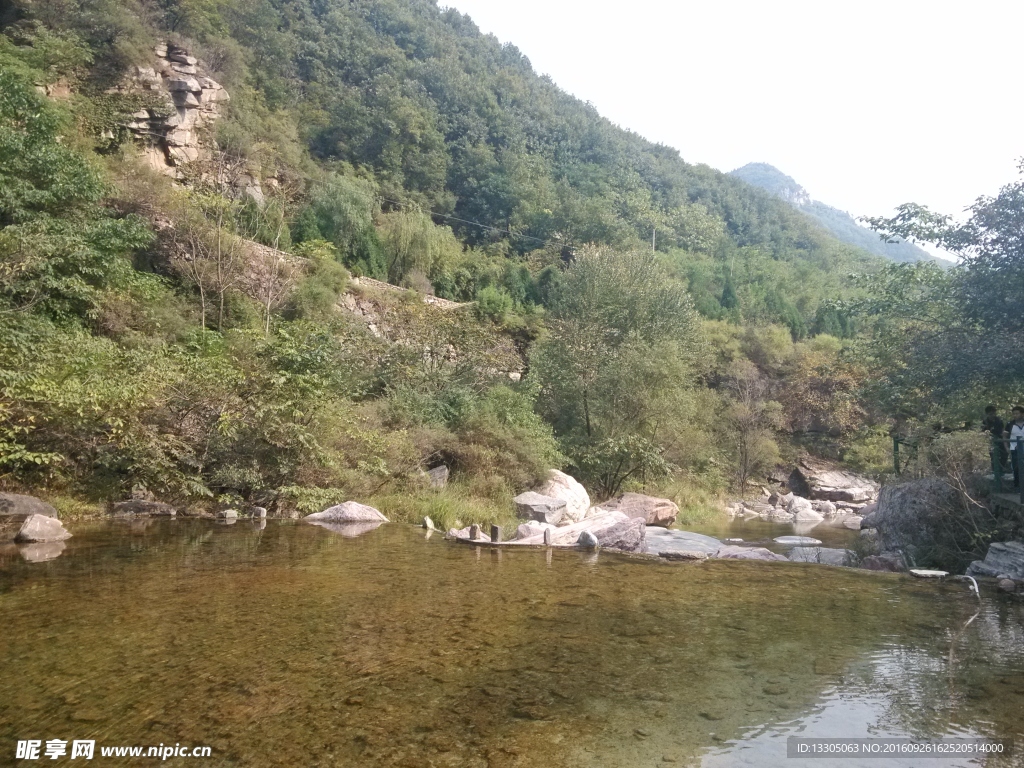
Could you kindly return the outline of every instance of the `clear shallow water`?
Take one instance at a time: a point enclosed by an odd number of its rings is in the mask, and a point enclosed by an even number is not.
[[[622,556],[561,551],[494,551],[445,542],[409,526],[387,525],[354,540],[302,523],[216,525],[202,521],[157,521],[79,529],[59,559],[28,564],[14,551],[0,551],[0,764],[12,761],[17,738],[95,739],[104,744],[195,744],[213,746],[212,766],[632,766],[683,765],[856,766],[856,760],[786,760],[785,736],[977,735],[1024,738],[1024,610],[1011,598],[985,593],[978,619],[962,629],[980,605],[964,586],[801,564],[639,562]],[[948,759],[939,761],[867,760],[870,766],[983,764]],[[1020,765],[1022,760],[1005,758],[987,765]]]

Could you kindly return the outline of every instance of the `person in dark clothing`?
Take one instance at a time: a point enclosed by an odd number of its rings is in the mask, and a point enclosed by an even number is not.
[[[1012,414],[1014,418],[1008,428],[1009,445],[1014,477],[1014,487],[1019,490],[1021,486],[1021,474],[1020,461],[1024,447],[1024,406],[1018,405],[1013,408]]]
[[[982,430],[990,435],[990,455],[994,473],[998,473],[1001,481],[1001,476],[1005,474],[1008,458],[1005,436],[1006,426],[999,416],[995,405],[988,405],[985,409],[985,415],[982,425]]]

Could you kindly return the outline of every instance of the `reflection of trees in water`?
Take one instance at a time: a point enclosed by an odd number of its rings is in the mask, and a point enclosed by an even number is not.
[[[1019,737],[1024,710],[1024,614],[1020,605],[1010,605],[1000,599],[986,599],[980,607],[974,599],[965,599],[962,609],[949,615],[950,626],[917,644],[903,643],[890,646],[871,659],[870,668],[864,668],[858,682],[866,694],[882,694],[887,709],[877,722],[880,729],[907,732],[915,736],[934,738],[946,733],[964,731],[995,738]]]

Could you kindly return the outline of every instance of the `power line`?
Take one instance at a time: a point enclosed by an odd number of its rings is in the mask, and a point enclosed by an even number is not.
[[[512,237],[517,237],[540,243],[544,245],[552,244],[555,242],[499,228],[473,221],[464,219],[446,214],[427,210],[429,215],[478,227]],[[411,204],[387,198],[379,197],[383,201],[388,202],[396,205],[409,207]],[[420,206],[412,206],[418,208]]]

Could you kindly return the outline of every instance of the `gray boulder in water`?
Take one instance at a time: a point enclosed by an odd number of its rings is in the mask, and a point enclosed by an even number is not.
[[[577,540],[577,546],[589,549],[596,549],[600,544],[597,537],[594,533],[588,530],[583,530]]]
[[[513,500],[518,516],[522,519],[535,520],[539,522],[557,525],[562,521],[566,514],[567,504],[565,500],[543,495],[532,491],[528,491],[517,496]]]
[[[996,542],[991,544],[984,560],[972,562],[966,573],[971,576],[997,577],[1004,576],[1016,580],[1024,580],[1024,542],[1016,541],[1008,541],[1006,542]]]
[[[646,549],[646,524],[644,520],[637,518],[633,518],[618,522],[611,526],[599,529],[594,534],[601,547],[626,552],[643,553]]]
[[[62,541],[71,537],[70,533],[66,530],[58,519],[38,514],[33,514],[26,518],[18,532],[14,537],[15,542],[21,543],[52,542]]]
[[[793,549],[790,553],[788,559],[793,562],[814,563],[833,566],[845,566],[852,565],[856,557],[851,551],[843,549],[828,548],[816,546],[800,546]]]
[[[311,522],[352,523],[359,522],[390,522],[378,509],[352,501],[347,501],[341,504],[333,506],[320,512],[307,515],[304,519]]]

